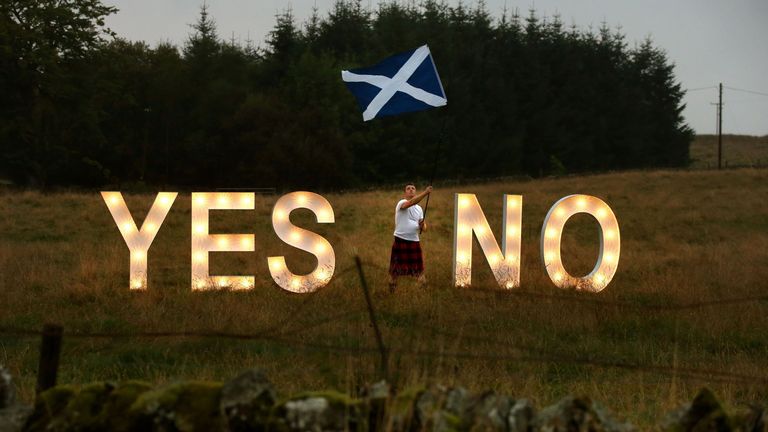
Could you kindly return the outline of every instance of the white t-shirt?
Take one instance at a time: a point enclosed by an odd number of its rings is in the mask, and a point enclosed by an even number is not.
[[[405,209],[401,210],[401,206],[408,200],[402,199],[397,203],[395,211],[395,227],[394,236],[405,240],[414,241],[419,241],[419,222],[423,217],[423,209],[418,205],[413,205]]]

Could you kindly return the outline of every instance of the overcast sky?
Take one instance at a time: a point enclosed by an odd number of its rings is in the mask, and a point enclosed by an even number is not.
[[[580,27],[598,27],[603,20],[613,27],[620,26],[631,45],[650,35],[657,46],[662,47],[676,66],[676,75],[684,88],[693,89],[709,87],[713,88],[689,92],[685,99],[687,106],[684,114],[689,125],[698,133],[715,133],[717,91],[715,86],[720,82],[729,87],[760,92],[764,95],[724,89],[723,132],[768,136],[768,0],[559,0],[518,1],[514,0],[486,0],[487,8],[498,17],[506,4],[509,10],[517,8],[524,14],[533,5],[541,17],[558,13],[566,24],[574,23]],[[133,40],[143,40],[154,46],[158,42],[167,40],[182,45],[190,31],[189,25],[197,19],[202,1],[174,0],[103,0],[107,4],[115,6],[121,10],[107,20],[107,24],[121,36]],[[323,16],[332,6],[334,0],[207,0],[210,13],[216,22],[219,35],[227,40],[232,36],[244,42],[248,36],[254,43],[263,45],[264,38],[273,27],[275,15],[290,7],[299,22],[304,22],[315,4]],[[379,2],[372,0],[366,3],[374,10]],[[473,6],[475,1],[464,1]]]

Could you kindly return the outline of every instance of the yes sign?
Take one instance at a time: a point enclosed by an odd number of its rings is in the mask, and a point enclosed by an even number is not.
[[[598,198],[586,195],[571,195],[558,200],[546,214],[541,233],[541,256],[550,279],[560,288],[573,287],[597,292],[605,288],[614,276],[619,261],[620,239],[618,223],[613,212],[607,204]],[[453,284],[462,288],[471,284],[473,234],[477,240],[499,286],[508,289],[519,287],[522,210],[522,195],[503,195],[502,248],[498,245],[475,194],[455,194],[453,258]],[[319,263],[310,274],[298,275],[290,272],[283,256],[268,257],[268,267],[273,280],[283,289],[298,293],[313,292],[329,283],[335,270],[335,255],[332,245],[320,235],[293,225],[288,215],[297,208],[309,209],[315,214],[318,223],[334,223],[334,213],[330,203],[323,196],[310,192],[292,192],[279,198],[272,211],[273,230],[284,243],[315,255]],[[254,210],[255,193],[194,193],[192,194],[191,281],[193,290],[224,289],[253,289],[255,280],[254,276],[213,276],[209,274],[209,252],[250,252],[254,251],[254,234],[209,234],[209,210]],[[102,196],[130,251],[130,289],[147,289],[147,264],[149,248],[178,194],[174,192],[159,192],[141,228],[137,227],[120,192],[101,192]],[[600,253],[594,269],[584,277],[571,276],[564,268],[560,254],[561,234],[567,220],[576,213],[586,213],[595,217],[600,225]]]

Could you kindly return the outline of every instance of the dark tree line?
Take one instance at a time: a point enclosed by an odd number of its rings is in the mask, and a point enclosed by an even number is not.
[[[451,7],[441,1],[423,0],[417,4],[387,3],[370,12],[357,0],[339,0],[325,16],[316,11],[307,22],[297,24],[289,11],[278,16],[263,48],[221,39],[204,6],[183,47],[165,43],[155,47],[118,38],[104,27],[104,17],[116,11],[97,0],[37,1],[8,0],[0,4],[0,175],[20,184],[94,186],[137,183],[199,187],[264,187],[325,189],[430,177],[435,156],[439,158],[437,178],[469,178],[524,174],[536,176],[574,172],[688,164],[688,146],[693,135],[681,116],[683,92],[663,51],[647,41],[631,47],[620,32],[604,26],[595,31],[564,26],[558,17],[544,19],[531,12],[525,17],[510,13],[495,21],[483,5]],[[448,99],[448,107],[363,123],[359,109],[340,79],[340,70],[370,65],[392,54],[426,43],[431,47]],[[436,142],[442,138],[441,151],[436,155]]]

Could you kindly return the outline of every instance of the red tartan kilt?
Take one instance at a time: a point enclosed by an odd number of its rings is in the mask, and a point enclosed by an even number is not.
[[[410,241],[394,237],[394,242],[392,246],[389,273],[394,276],[409,275],[413,275],[418,276],[424,271],[424,267],[421,246],[419,241]]]

